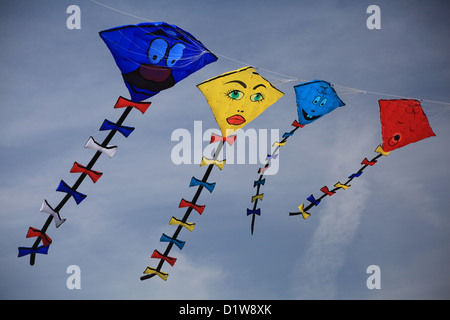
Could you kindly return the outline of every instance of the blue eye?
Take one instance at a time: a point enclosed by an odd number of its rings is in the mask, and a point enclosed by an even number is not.
[[[168,45],[166,41],[162,39],[158,38],[154,40],[153,40],[148,51],[148,57],[150,62],[155,64],[159,62],[165,55]]]
[[[177,43],[170,49],[167,60],[166,62],[167,66],[171,67],[181,58],[183,54],[183,50],[185,49],[185,45],[180,43]]]
[[[315,104],[319,103],[320,99],[321,101],[321,96],[317,96],[313,101],[312,103]]]
[[[327,98],[325,98],[320,102],[320,106],[322,107],[325,106],[326,102],[327,102]]]

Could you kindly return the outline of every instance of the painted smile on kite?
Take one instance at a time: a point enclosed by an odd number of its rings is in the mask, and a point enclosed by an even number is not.
[[[228,124],[233,125],[240,125],[246,122],[245,118],[243,116],[236,114],[232,116],[227,118],[226,120]]]
[[[390,137],[388,141],[388,145],[392,147],[396,146],[402,139],[402,134],[400,133],[396,133]],[[409,132],[412,133],[414,132],[414,129],[411,127],[409,127]],[[402,125],[406,123],[404,122],[397,121],[397,124]],[[407,133],[407,128],[406,131]]]
[[[146,80],[160,83],[165,81],[171,76],[172,70],[166,67],[148,64],[141,64],[139,68],[139,75]]]
[[[388,145],[392,147],[396,146],[399,142],[401,139],[401,134],[395,134],[395,135],[391,137],[388,141]]]
[[[155,92],[167,89],[175,85],[175,81],[172,75],[172,70],[166,67],[156,65],[146,64],[141,64],[139,68],[129,73],[123,75],[124,80],[129,84],[133,91],[140,93],[144,90]]]
[[[302,108],[302,113],[305,120],[310,121],[311,121],[315,120],[321,117],[323,115],[313,116],[309,114],[303,109]]]

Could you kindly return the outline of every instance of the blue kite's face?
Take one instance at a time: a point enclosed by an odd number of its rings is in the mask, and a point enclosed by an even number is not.
[[[171,87],[181,80],[210,63],[216,61],[217,57],[213,54],[189,33],[176,26],[167,24],[163,22],[145,23],[137,25],[124,26],[102,31],[100,35],[110,50],[122,74],[125,83],[130,93],[132,100],[136,102],[144,100],[156,94],[160,91]]]
[[[329,113],[337,108],[345,105],[345,103],[340,99],[335,91],[328,82],[320,80],[317,80],[301,84],[294,87],[296,98],[299,122],[300,124],[305,125],[310,123]]]

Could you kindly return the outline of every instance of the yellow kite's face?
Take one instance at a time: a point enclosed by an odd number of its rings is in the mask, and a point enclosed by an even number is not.
[[[284,95],[269,82],[262,77],[251,67],[246,67],[241,69],[235,70],[205,81],[199,84],[198,87],[206,98],[214,114],[215,118],[224,137],[229,136],[249,123],[257,117],[267,108]]]

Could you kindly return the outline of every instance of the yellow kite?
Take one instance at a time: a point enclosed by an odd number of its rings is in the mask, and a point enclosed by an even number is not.
[[[224,137],[229,136],[249,123],[257,117],[285,94],[276,88],[268,81],[258,74],[253,67],[245,67],[240,69],[223,74],[202,82],[197,86],[206,98]]]
[[[205,96],[223,135],[211,134],[211,143],[220,142],[211,160],[203,156],[200,166],[208,166],[202,180],[192,177],[189,187],[197,187],[197,190],[191,201],[181,200],[179,208],[187,208],[182,219],[172,217],[169,224],[178,226],[171,237],[163,233],[160,242],[169,242],[163,254],[155,249],[151,257],[160,260],[156,268],[147,267],[140,279],[145,280],[157,275],[163,280],[167,280],[168,273],[160,271],[165,262],[173,266],[177,259],[168,255],[174,245],[181,250],[186,242],[178,238],[183,227],[192,232],[196,223],[187,222],[193,209],[201,215],[204,211],[205,205],[199,205],[197,202],[203,189],[207,189],[212,194],[216,183],[207,181],[214,166],[222,170],[225,165],[226,161],[217,159],[224,144],[233,144],[237,136],[232,134],[256,118],[266,109],[284,95],[269,82],[262,77],[251,67],[246,67],[223,74],[203,82],[197,86]],[[262,200],[263,194],[258,196],[258,199]]]

